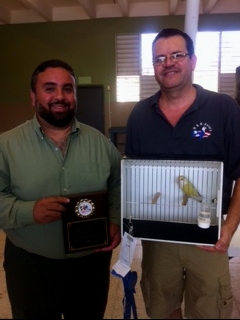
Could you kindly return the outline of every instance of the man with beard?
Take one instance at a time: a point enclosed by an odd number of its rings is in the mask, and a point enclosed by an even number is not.
[[[14,319],[62,319],[85,318],[94,319],[103,318],[106,306],[108,293],[112,250],[117,247],[121,240],[120,227],[120,168],[121,156],[113,144],[99,131],[78,121],[75,117],[77,105],[75,76],[72,67],[62,60],[49,60],[40,64],[32,74],[30,95],[35,112],[33,119],[0,135],[0,227],[6,234],[4,257],[4,265],[8,294]],[[68,196],[82,193],[100,191],[107,192],[109,217],[109,242],[108,246],[77,251],[72,254],[66,254],[62,226],[62,215],[70,201]]]

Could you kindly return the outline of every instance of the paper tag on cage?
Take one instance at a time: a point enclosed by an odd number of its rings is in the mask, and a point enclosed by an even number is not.
[[[123,236],[119,258],[112,268],[114,271],[112,274],[116,276],[119,275],[123,277],[129,272],[131,268],[130,268],[133,258],[137,242],[137,240],[128,233],[126,231]]]

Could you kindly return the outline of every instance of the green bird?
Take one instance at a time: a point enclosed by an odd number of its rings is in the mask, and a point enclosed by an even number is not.
[[[181,175],[178,179],[179,186],[180,188],[187,197],[194,199],[197,201],[202,202],[203,198],[203,197],[197,190],[191,182],[185,177]]]

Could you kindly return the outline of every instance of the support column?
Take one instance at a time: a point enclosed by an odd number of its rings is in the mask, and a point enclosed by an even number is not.
[[[198,25],[200,6],[200,0],[186,0],[185,26],[184,31],[192,38],[195,48],[196,41],[196,37],[198,29]]]

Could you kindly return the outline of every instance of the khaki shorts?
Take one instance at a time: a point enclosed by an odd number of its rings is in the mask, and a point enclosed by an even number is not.
[[[140,283],[147,313],[150,318],[165,319],[175,310],[181,307],[184,298],[185,303],[184,308],[185,312],[184,317],[191,319],[231,319],[233,301],[230,278],[229,267],[229,261],[227,253],[222,254],[206,252],[196,247],[195,245],[166,243],[155,241],[145,241],[142,241],[143,254],[142,263],[142,278]]]

